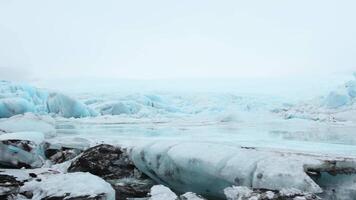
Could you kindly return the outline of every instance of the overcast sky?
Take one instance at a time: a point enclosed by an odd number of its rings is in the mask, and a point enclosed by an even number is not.
[[[341,74],[356,71],[356,11],[356,1],[330,0],[300,0],[296,1],[286,0],[217,1],[199,0],[154,0],[148,1],[88,0],[0,0],[0,78],[30,79],[69,78],[83,77],[141,79],[188,78],[210,78],[275,77],[310,74]]]

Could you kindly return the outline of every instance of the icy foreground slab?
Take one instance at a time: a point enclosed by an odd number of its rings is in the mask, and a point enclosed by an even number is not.
[[[64,195],[69,194],[66,198],[75,197],[85,196],[90,197],[94,197],[99,195],[106,196],[105,200],[115,200],[115,192],[112,188],[110,184],[106,182],[102,179],[98,177],[94,176],[89,173],[83,173],[79,172],[77,173],[63,174],[59,174],[48,176],[43,176],[41,181],[31,181],[26,183],[21,189],[22,192],[29,191],[33,191],[33,195],[32,199],[41,199],[47,197],[60,197]]]
[[[131,150],[131,156],[138,169],[142,171],[156,181],[169,187],[181,192],[185,192],[190,191],[210,197],[224,198],[224,189],[233,185],[240,186],[244,186],[255,189],[263,189],[276,191],[280,191],[287,188],[292,188],[304,192],[316,194],[322,193],[323,189],[319,186],[313,178],[323,172],[338,174],[339,173],[355,173],[356,165],[356,159],[328,156],[313,155],[311,154],[282,151],[223,145],[207,143],[198,143],[184,142],[180,143],[168,142],[154,142],[150,144],[136,147]]]
[[[102,179],[89,173],[78,172],[74,173],[62,173],[51,169],[39,168],[40,169],[26,170],[18,170],[4,169],[0,170],[0,178],[2,181],[5,177],[8,181],[8,185],[0,183],[0,196],[3,195],[9,195],[8,197],[12,199],[34,200],[43,199],[90,199],[111,200],[115,200],[115,192],[109,183],[106,182]],[[9,184],[12,187],[8,187]]]

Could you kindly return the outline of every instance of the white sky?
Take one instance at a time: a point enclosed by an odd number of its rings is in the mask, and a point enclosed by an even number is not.
[[[98,0],[0,0],[0,78],[9,79],[91,78],[159,79],[200,78],[279,77],[295,75],[345,74],[356,70],[356,11],[356,1],[331,0],[270,0],[232,1],[184,0],[175,1],[165,0],[140,1]]]

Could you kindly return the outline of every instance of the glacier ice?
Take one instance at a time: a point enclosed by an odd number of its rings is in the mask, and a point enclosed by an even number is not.
[[[356,98],[356,80],[354,81],[350,81],[345,84],[345,86],[347,89],[347,91],[348,93],[351,98]]]
[[[329,108],[334,109],[353,104],[354,100],[356,97],[356,80],[352,80],[345,83],[345,84],[340,86],[335,90],[331,91],[325,98],[324,103],[327,108]]]
[[[22,114],[28,112],[33,112],[35,111],[34,107],[35,106],[25,99],[12,97],[13,98],[6,98],[0,99],[0,118],[4,118],[13,116],[18,114]]]
[[[96,116],[97,114],[95,111],[89,108],[82,103],[70,97],[63,94],[57,93],[50,93],[48,97],[47,102],[48,112],[53,113],[59,114],[61,116],[69,118],[72,117],[76,118],[83,117]]]
[[[204,198],[191,192],[187,192],[179,196],[179,197],[167,187],[162,185],[155,185],[151,188],[150,193],[150,198],[147,199],[150,200],[205,200]]]
[[[264,189],[278,191],[287,188],[294,188],[304,192],[317,193],[323,193],[322,189],[309,174],[314,171],[331,171],[340,172],[348,170],[355,166],[356,160],[335,157],[321,156],[311,154],[292,152],[286,152],[274,150],[238,147],[218,144],[191,142],[154,142],[149,144],[141,146],[137,146],[132,149],[131,154],[133,161],[138,168],[159,183],[164,184],[178,191],[183,192],[191,191],[204,196],[222,198],[224,197],[223,190],[231,185],[244,186],[256,189]]]
[[[18,168],[25,167],[29,168],[40,167],[44,164],[44,152],[43,148],[44,136],[41,132],[17,132],[15,133],[7,133],[0,135],[0,164],[7,166]]]
[[[56,134],[55,125],[55,121],[51,116],[45,115],[41,115],[30,113],[26,113],[22,115],[16,115],[9,118],[0,119],[0,130],[7,133],[16,132],[28,131],[41,132],[47,137],[51,137],[55,135]]]
[[[21,84],[4,81],[0,81],[0,118],[4,118],[13,116],[19,114],[23,114],[29,112],[44,114],[47,113],[53,113],[58,114],[64,117],[82,117],[95,116],[98,114],[96,112],[88,107],[84,104],[68,96],[61,93],[55,92],[51,92],[43,89],[39,89],[25,84]]]
[[[345,93],[333,91],[332,93],[331,91],[325,99],[325,105],[329,108],[338,108],[342,106],[349,104],[351,99],[347,93]]]
[[[32,199],[42,199],[51,197],[53,198],[57,197],[70,198],[88,196],[94,197],[98,195],[102,198],[108,200],[115,200],[115,192],[111,185],[100,178],[89,173],[77,172],[76,173],[58,174],[47,176],[44,175],[40,176],[41,181],[33,180],[25,183],[23,187],[20,188],[20,192],[23,193],[29,191],[33,193]]]
[[[11,199],[35,200],[42,199],[96,199],[115,200],[115,192],[111,185],[100,178],[89,173],[78,172],[74,173],[65,173],[49,168],[38,168],[36,169],[2,169],[0,172],[0,179],[4,177],[11,178],[12,183],[15,188],[12,192],[3,194],[2,189],[9,188],[5,185],[0,185],[0,198]],[[9,181],[8,184],[12,184]]]
[[[44,142],[44,136],[42,133],[38,132],[32,132],[26,131],[28,132],[20,132],[8,133],[0,135],[0,141],[9,140],[22,140],[29,141],[33,142],[38,145]]]
[[[112,106],[111,114],[113,115],[128,114],[134,114],[138,113],[140,109],[140,105],[132,102],[118,102]]]
[[[152,187],[150,192],[151,198],[150,196],[149,200],[177,200],[178,198],[178,196],[168,188],[162,185],[156,185]]]
[[[325,96],[316,98],[312,100],[305,100],[302,102],[295,105],[281,107],[273,112],[279,113],[286,119],[291,119],[296,118],[309,120],[329,122],[345,122],[347,121],[352,123],[356,122],[355,114],[356,112],[356,80],[351,80],[349,81],[326,94]]]

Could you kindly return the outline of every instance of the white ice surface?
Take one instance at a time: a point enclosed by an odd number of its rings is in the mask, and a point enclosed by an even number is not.
[[[177,200],[178,198],[178,196],[168,188],[162,185],[156,185],[152,187],[150,192],[151,198],[150,196],[149,200]]]
[[[44,134],[40,132],[15,132],[13,133],[8,133],[0,135],[0,141],[5,140],[20,140],[31,141],[38,145],[44,142]]]
[[[25,183],[20,192],[33,191],[33,200],[41,199],[45,197],[49,197],[62,196],[67,193],[71,194],[67,197],[73,197],[84,196],[89,195],[90,197],[94,197],[99,194],[103,194],[103,193],[107,195],[107,200],[115,200],[115,192],[111,185],[100,178],[89,173],[77,172],[75,173],[62,174],[42,175],[38,177],[42,179],[39,181],[33,180]]]
[[[224,193],[227,199],[228,200],[242,200],[247,198],[251,196],[251,194],[253,191],[247,187],[243,186],[233,186],[224,189]]]
[[[52,117],[45,115],[38,115],[30,113],[27,113],[22,115],[18,115],[8,118],[0,119],[0,130],[11,133],[12,132],[32,131],[37,132],[41,132],[45,134],[45,136],[51,136],[55,135],[56,132],[55,127],[55,121]]]

